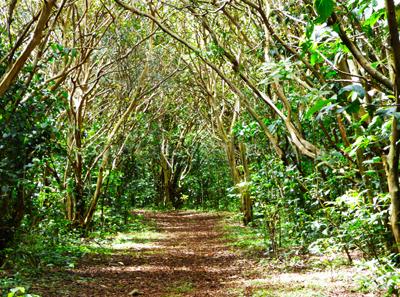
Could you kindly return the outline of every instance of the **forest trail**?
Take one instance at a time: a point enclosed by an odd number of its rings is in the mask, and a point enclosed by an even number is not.
[[[61,277],[48,288],[37,288],[43,296],[147,296],[151,297],[216,296],[237,296],[234,291],[235,284],[240,279],[242,271],[249,271],[248,263],[233,252],[226,246],[222,232],[216,227],[221,219],[221,215],[216,213],[180,212],[144,212],[145,217],[156,224],[157,232],[160,236],[145,238],[128,237],[112,254],[91,254],[86,256],[76,268],[68,271],[68,276]]]
[[[228,246],[221,223],[224,216],[218,213],[183,212],[140,212],[148,220],[154,222],[157,231],[148,233],[141,237],[134,234],[122,234],[119,244],[113,246],[110,253],[92,253],[85,256],[77,267],[64,272],[56,272],[40,285],[32,287],[44,297],[61,296],[123,296],[178,297],[233,296],[237,297],[270,296],[371,296],[354,292],[348,286],[348,281],[333,280],[331,273],[283,273],[270,270],[266,267],[260,270],[257,262],[238,253]]]

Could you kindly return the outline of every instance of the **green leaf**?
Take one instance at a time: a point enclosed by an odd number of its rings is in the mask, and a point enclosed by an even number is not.
[[[314,66],[317,62],[319,57],[318,53],[315,52],[311,54],[310,62],[312,66],[313,65]]]
[[[385,11],[384,8],[373,13],[369,18],[364,21],[363,26],[367,27],[367,26],[372,28],[380,18],[381,18],[385,15]]]
[[[22,293],[23,295],[26,291],[27,290],[23,287],[15,287],[14,289],[13,287],[7,295],[7,297],[12,297],[20,295]],[[19,295],[16,295],[17,294]]]
[[[381,157],[377,156],[375,157],[374,157],[371,159],[369,159],[362,162],[365,164],[374,164],[382,162]]]
[[[346,86],[339,90],[338,95],[340,95],[344,94],[348,92],[352,92],[356,93],[358,97],[362,99],[363,98],[365,97],[365,89],[359,84],[354,84]]]
[[[310,39],[314,31],[315,25],[315,24],[311,22],[312,23],[308,23],[306,29],[306,36],[309,40]]]
[[[339,33],[340,29],[339,28],[339,24],[335,23],[337,24],[335,24],[332,26],[332,30],[337,33]]]
[[[358,113],[360,109],[361,103],[358,99],[353,101],[347,106],[346,106],[345,110],[349,113]]]
[[[329,104],[331,102],[328,100],[323,99],[318,101],[308,110],[308,111],[305,116],[306,119],[308,119],[314,114],[319,111],[325,106]]]
[[[368,119],[369,119],[370,115],[371,114],[367,113],[363,115],[360,119],[358,123],[359,125],[363,123]]]
[[[77,49],[75,48],[74,47],[71,51],[71,57],[75,58],[77,55]]]
[[[315,8],[319,16],[320,17],[316,20],[321,23],[322,23],[326,21],[331,15],[334,10],[335,2],[334,0],[315,0],[314,3]]]

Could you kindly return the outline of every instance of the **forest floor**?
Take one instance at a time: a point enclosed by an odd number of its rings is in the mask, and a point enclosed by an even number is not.
[[[352,279],[355,273],[354,268],[344,266],[335,269],[313,270],[302,268],[287,270],[275,269],[266,262],[261,261],[259,256],[250,256],[233,247],[226,233],[228,229],[222,227],[226,217],[221,213],[209,213],[185,211],[179,212],[145,212],[141,213],[155,225],[154,231],[120,233],[103,252],[86,254],[75,268],[64,270],[54,270],[37,280],[30,291],[45,297],[58,296],[144,296],[159,297],[216,296],[220,297],[229,296],[257,297],[270,296],[374,296],[357,292]],[[233,228],[242,228],[238,225]]]

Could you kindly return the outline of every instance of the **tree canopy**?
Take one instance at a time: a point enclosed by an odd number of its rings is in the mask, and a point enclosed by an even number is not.
[[[267,247],[275,257],[285,248],[336,248],[347,255],[349,262],[353,260],[352,251],[361,251],[367,260],[388,257],[397,264],[400,247],[400,195],[399,172],[400,140],[400,75],[399,2],[392,0],[304,0],[300,1],[256,0],[84,0],[10,0],[0,2],[0,257],[5,262],[7,251],[20,234],[58,220],[65,227],[84,235],[119,218],[125,225],[131,208],[189,208],[240,211],[243,223],[265,230]],[[388,288],[397,291],[398,282]]]

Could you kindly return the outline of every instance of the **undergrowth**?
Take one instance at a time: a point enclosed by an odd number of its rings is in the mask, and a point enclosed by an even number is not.
[[[323,275],[329,274],[329,281],[335,282],[336,278],[340,283],[342,278],[347,280],[346,286],[351,287],[351,290],[359,290],[363,292],[379,292],[377,282],[382,290],[382,284],[388,281],[382,273],[379,279],[374,278],[377,274],[372,275],[370,274],[366,277],[360,278],[362,286],[357,287],[357,283],[352,283],[349,273],[354,276],[358,270],[354,267],[350,266],[345,255],[336,249],[328,250],[320,250],[318,254],[311,251],[306,251],[300,247],[296,246],[282,246],[275,253],[271,250],[268,236],[259,225],[255,225],[243,226],[238,215],[229,215],[223,222],[221,227],[224,231],[226,239],[234,252],[244,254],[257,263],[255,273],[259,273],[263,274],[268,272],[268,275],[276,274],[278,278],[288,276],[294,277],[298,282],[305,274],[309,277],[299,283],[288,288],[286,283],[275,282],[267,278],[265,283],[260,285],[260,288],[255,290],[253,295],[248,295],[253,297],[270,296],[331,296],[329,295],[321,295],[326,288],[324,287],[314,287],[317,279]],[[360,275],[366,275],[363,269],[360,268]]]
[[[41,221],[33,227],[28,224],[32,223],[26,220],[16,237],[13,244],[3,251],[4,261],[0,269],[0,296],[36,296],[28,293],[31,285],[34,279],[47,272],[74,268],[80,258],[89,253],[106,254],[111,252],[107,244],[113,241],[113,237],[120,241],[121,239],[116,236],[119,232],[142,232],[149,231],[154,229],[152,222],[146,221],[142,214],[129,214],[123,217],[113,216],[102,220],[95,221],[91,230],[75,230],[70,228],[68,220],[62,219],[50,219]]]

